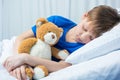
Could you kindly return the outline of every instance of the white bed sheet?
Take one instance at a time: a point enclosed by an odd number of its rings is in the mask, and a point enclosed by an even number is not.
[[[108,54],[94,59],[84,62],[80,63],[76,65],[74,65],[70,67],[60,70],[56,72],[51,73],[50,75],[42,79],[39,80],[120,80],[120,50],[118,50],[113,52],[112,52]]]
[[[16,80],[14,77],[10,76],[6,69],[0,64],[0,80]]]
[[[15,41],[16,37],[15,36],[10,39],[5,39],[0,42],[0,63],[2,64],[5,60],[6,58],[12,55],[13,55],[13,45]]]
[[[0,42],[0,80],[16,80],[14,77],[10,76],[6,69],[2,66],[2,64],[7,57],[12,55],[12,49],[15,38],[15,37],[10,38],[12,39],[4,39],[4,40]]]
[[[12,55],[13,55],[13,43],[15,42],[16,36],[15,36],[10,39],[4,39],[4,40],[0,42],[0,80],[18,80],[16,79],[10,75],[9,74],[5,68],[2,66],[4,65],[2,65],[6,58]],[[28,80],[28,79],[27,78],[27,80]]]

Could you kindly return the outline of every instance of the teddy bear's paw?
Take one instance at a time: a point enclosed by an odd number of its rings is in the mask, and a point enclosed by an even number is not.
[[[38,80],[48,75],[48,71],[46,67],[44,66],[38,66],[34,68],[34,74],[33,79]]]
[[[66,50],[63,50],[59,51],[58,55],[61,59],[65,60],[69,55],[68,51]]]
[[[27,75],[27,79],[30,80],[31,80],[33,76],[33,72],[31,70],[29,66],[27,66],[25,70]]]

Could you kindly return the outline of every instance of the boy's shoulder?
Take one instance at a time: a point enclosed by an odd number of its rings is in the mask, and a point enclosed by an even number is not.
[[[69,23],[75,23],[73,21],[66,17],[58,15],[51,15],[53,16],[49,16],[47,19],[48,21],[56,23],[56,22]]]

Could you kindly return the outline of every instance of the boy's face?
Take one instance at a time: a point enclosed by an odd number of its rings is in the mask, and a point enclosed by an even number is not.
[[[76,38],[76,42],[85,43],[85,44],[96,38],[95,36],[97,35],[93,34],[93,30],[94,26],[92,22],[93,21],[88,21],[88,20],[87,16],[84,16],[79,24],[75,27],[77,27],[76,35],[77,33]]]

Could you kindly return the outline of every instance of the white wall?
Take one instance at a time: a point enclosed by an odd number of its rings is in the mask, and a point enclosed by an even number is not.
[[[25,31],[31,28],[31,26],[35,24],[36,19],[40,17],[47,17],[51,15],[61,15],[71,19],[76,22],[78,23],[79,22],[81,17],[83,13],[97,5],[104,4],[111,6],[115,8],[120,8],[120,0],[0,0],[0,40],[7,38],[9,38],[13,36],[18,35],[24,31]]]
[[[0,0],[0,41],[2,38],[2,0]]]

